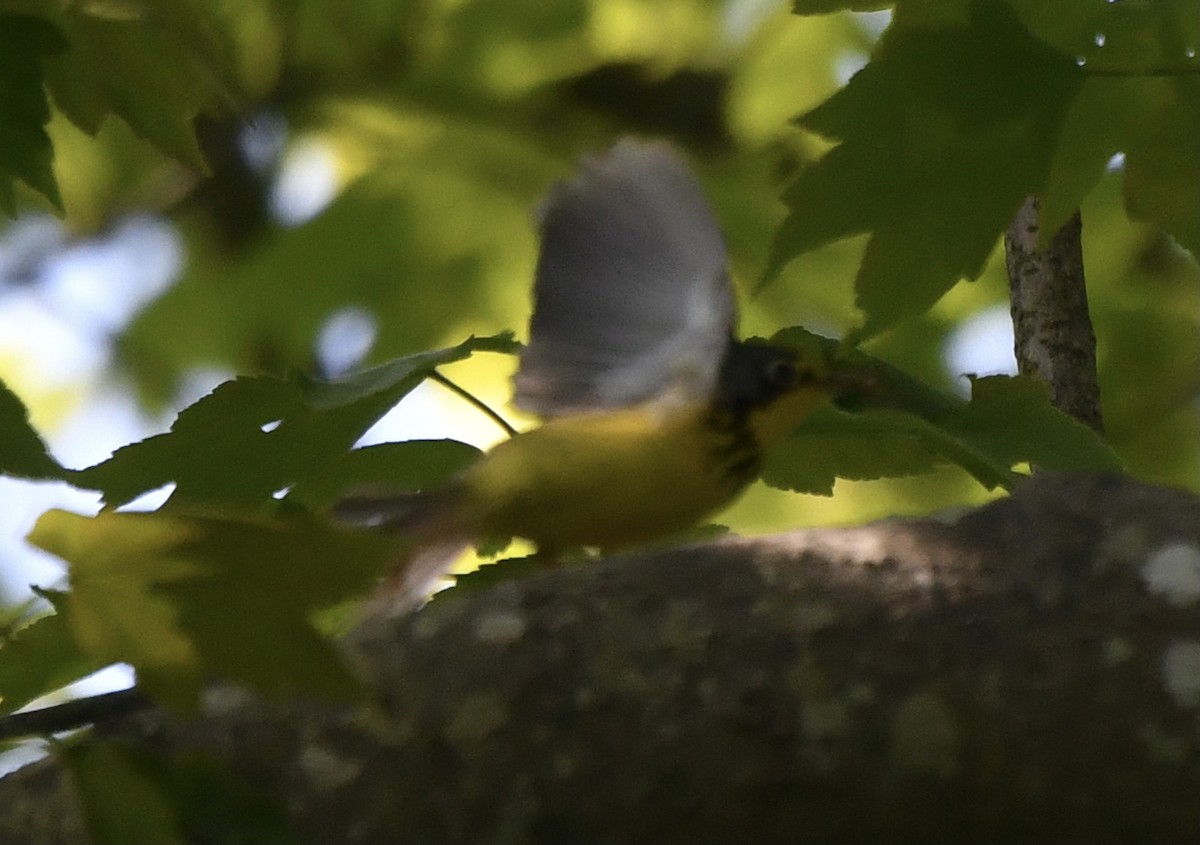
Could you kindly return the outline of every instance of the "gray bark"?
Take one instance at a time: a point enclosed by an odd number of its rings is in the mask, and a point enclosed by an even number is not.
[[[1027,197],[1005,235],[1006,264],[1010,289],[1010,307],[1014,328],[1014,350],[1020,374],[1034,376],[1049,385],[1053,404],[1096,430],[1104,430],[1097,372],[1096,342],[1088,307],[1081,239],[1082,223],[1078,211],[1050,240],[1043,250],[1037,247],[1041,228],[1038,198]]]
[[[295,701],[279,707],[229,689],[212,690],[201,717],[185,721],[151,711],[97,729],[167,755],[202,749],[281,804],[297,842],[841,842],[1196,841],[1200,836],[1200,500],[1193,494],[1108,478],[1045,475],[1005,499],[950,519],[892,520],[857,528],[805,531],[631,556],[541,574],[434,603],[413,616],[368,618],[346,644],[377,705],[364,709]],[[0,842],[87,842],[66,775],[49,759],[0,781]]]

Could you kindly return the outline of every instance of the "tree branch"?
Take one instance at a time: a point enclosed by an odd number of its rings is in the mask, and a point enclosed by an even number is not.
[[[1200,827],[1200,621],[1200,497],[1111,477],[1064,478],[1046,472],[1009,497],[949,520],[893,520],[856,528],[802,531],[757,540],[737,539],[551,571],[432,604],[417,614],[371,617],[346,641],[347,652],[377,700],[371,711],[300,700],[271,705],[240,691],[214,687],[196,720],[145,712],[99,730],[167,756],[209,755],[286,810],[296,842],[464,842],[1191,841]],[[44,760],[0,781],[0,842],[81,842],[87,839],[59,764]]]
[[[1010,304],[1014,329],[1014,342],[1019,371],[1038,378],[1049,385],[1054,405],[1098,431],[1103,430],[1096,360],[1096,342],[1089,316],[1081,244],[1081,218],[1078,212],[1054,236],[1045,250],[1037,249],[1040,227],[1038,198],[1030,196],[1025,200],[1005,235],[1006,262],[1010,285]]]
[[[150,700],[138,689],[130,688],[71,700],[55,705],[10,714],[0,718],[0,741],[26,736],[56,733],[79,728],[101,721],[108,721],[120,718],[150,705]]]

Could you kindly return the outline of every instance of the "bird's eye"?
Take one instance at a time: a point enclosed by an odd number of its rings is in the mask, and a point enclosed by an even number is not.
[[[798,382],[799,374],[793,361],[783,359],[777,359],[769,363],[765,370],[765,376],[769,385],[778,389],[790,388]]]

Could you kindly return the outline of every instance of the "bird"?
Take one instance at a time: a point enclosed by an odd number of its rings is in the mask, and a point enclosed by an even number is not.
[[[584,157],[575,175],[554,185],[536,213],[541,238],[532,291],[533,312],[513,383],[513,404],[542,418],[542,425],[501,442],[444,487],[420,492],[365,491],[344,497],[333,509],[340,522],[402,534],[413,550],[398,566],[394,578],[402,595],[418,595],[443,575],[465,544],[524,538],[548,555],[574,549],[620,550],[680,535],[733,500],[761,471],[764,455],[812,412],[853,387],[815,356],[759,340],[736,339],[737,310],[724,238],[699,182],[680,153],[668,142],[625,138],[604,152]]]

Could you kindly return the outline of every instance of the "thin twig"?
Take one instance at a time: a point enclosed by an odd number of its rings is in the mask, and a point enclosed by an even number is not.
[[[1106,67],[1094,64],[1090,60],[1080,67],[1086,75],[1094,76],[1130,78],[1152,77],[1160,78],[1186,77],[1200,75],[1200,65],[1188,65],[1149,67],[1137,70],[1131,70],[1115,67]]]
[[[478,409],[496,423],[509,437],[513,437],[519,432],[496,411],[476,396],[434,369],[430,374],[430,378],[453,392]]]
[[[149,706],[152,701],[139,689],[135,687],[81,698],[33,710],[10,714],[0,718],[0,741],[36,735],[48,735],[126,716]]]

